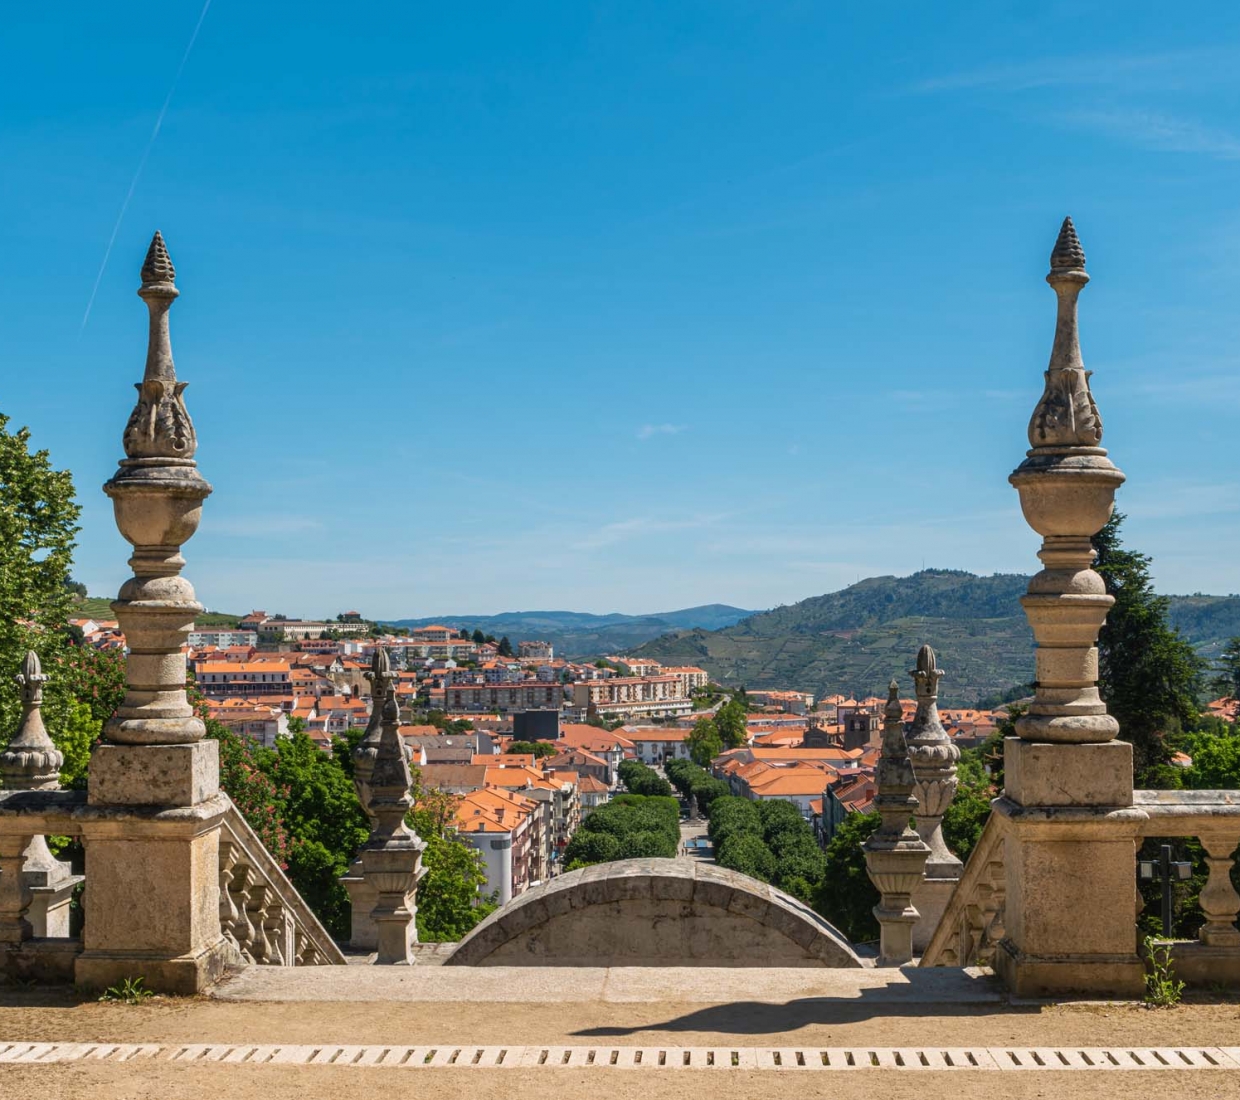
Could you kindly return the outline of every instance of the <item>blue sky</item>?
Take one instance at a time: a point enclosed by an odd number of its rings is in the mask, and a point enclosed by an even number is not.
[[[183,292],[172,313],[174,351],[200,437],[199,464],[215,487],[186,569],[208,607],[318,615],[350,608],[385,617],[542,608],[643,612],[717,601],[758,608],[828,591],[869,575],[938,566],[985,572],[1033,570],[1036,545],[1005,477],[1021,459],[1053,332],[1054,295],[1042,280],[1061,217],[1073,214],[1094,276],[1082,299],[1083,345],[1114,461],[1130,476],[1120,496],[1130,544],[1152,554],[1162,591],[1239,591],[1240,486],[1234,444],[1240,380],[1240,8],[1214,3],[1183,19],[1162,4],[871,4],[749,2],[245,4],[213,0],[134,191],[85,327],[81,322],[114,224],[202,9],[200,1],[67,2],[8,11],[0,49],[5,108],[0,114],[0,344],[5,364],[0,407],[75,474],[85,513],[76,571],[95,594],[116,592],[128,557],[99,486],[112,472],[144,359],[145,309],[133,293],[151,231],[164,231]]]

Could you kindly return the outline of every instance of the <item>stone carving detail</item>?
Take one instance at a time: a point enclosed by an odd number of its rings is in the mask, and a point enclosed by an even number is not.
[[[187,384],[176,379],[169,337],[168,312],[179,292],[175,286],[175,272],[161,234],[157,231],[152,241],[141,271],[142,284],[138,292],[147,304],[150,316],[150,330],[146,368],[143,381],[135,384],[139,397],[125,430],[123,442],[127,457],[131,459],[169,458],[192,459],[196,449],[196,434],[182,396]]]
[[[409,791],[413,781],[399,729],[399,708],[385,650],[377,650],[372,669],[372,714],[378,714],[379,735],[368,782],[369,796],[367,811],[372,823],[371,835],[360,852],[363,882],[376,893],[371,918],[377,927],[377,964],[413,964],[411,944],[417,941],[415,889],[424,871],[421,860],[426,845],[404,821],[413,801]]]
[[[21,686],[23,712],[19,730],[0,757],[0,776],[7,789],[37,790],[56,789],[60,786],[59,771],[64,761],[63,754],[56,748],[46,731],[41,714],[43,686],[49,678],[42,670],[37,653],[28,650],[20,671],[15,677]]]
[[[879,827],[865,842],[867,873],[880,893],[880,903],[872,910],[881,925],[879,965],[898,966],[912,959],[912,929],[919,915],[911,900],[912,893],[921,881],[930,850],[909,822],[918,805],[913,795],[915,776],[906,747],[897,681],[889,684],[889,697],[884,710],[884,724],[881,751],[876,771],[877,795],[873,804],[881,818]]]
[[[1030,420],[1029,439],[1031,446],[1098,446],[1102,437],[1102,422],[1089,387],[1090,372],[1084,369],[1080,351],[1077,327],[1077,297],[1089,278],[1085,270],[1085,256],[1070,218],[1066,217],[1051,257],[1051,271],[1046,279],[1058,294],[1058,318],[1049,369],[1045,372],[1045,390]]]
[[[344,959],[323,928],[237,810],[230,805],[221,833],[219,852],[220,923],[223,934],[245,963],[278,966],[342,964]]]
[[[68,937],[69,928],[69,908],[74,887],[83,880],[81,875],[74,875],[67,863],[54,857],[43,835],[20,836],[3,838],[0,854],[0,942],[19,942],[30,937]],[[59,771],[65,758],[52,742],[41,717],[43,687],[50,677],[43,673],[37,653],[28,650],[16,679],[21,686],[23,712],[19,730],[0,757],[0,778],[7,790],[42,791],[60,789]]]
[[[962,863],[947,847],[942,834],[942,819],[958,788],[957,767],[960,751],[942,727],[937,708],[937,690],[943,674],[938,668],[935,655],[931,646],[923,645],[919,651],[913,675],[917,700],[917,710],[907,738],[907,749],[916,779],[914,789],[917,805],[915,816],[917,831],[930,850],[926,868],[927,875],[934,877],[959,877]]]
[[[1089,279],[1084,269],[1085,257],[1070,219],[1065,220],[1055,247],[1047,280],[1059,297],[1056,331],[1044,392],[1030,422],[1028,455],[1009,480],[1018,491],[1025,520],[1044,538],[1039,555],[1044,567],[1032,580],[1022,603],[1038,644],[1035,700],[1016,725],[1020,738],[1033,742],[1107,742],[1118,734],[1118,724],[1109,716],[1097,690],[1097,634],[1113,601],[1100,577],[1091,567],[1096,555],[1090,541],[1111,516],[1115,491],[1125,479],[1101,447],[1102,427],[1081,358],[1077,325],[1077,296]]]
[[[179,548],[197,531],[203,500],[212,490],[195,465],[196,436],[182,397],[186,383],[177,380],[170,344],[168,312],[177,295],[174,270],[161,235],[157,231],[144,261],[139,295],[147,303],[150,319],[144,380],[137,384],[139,399],[124,434],[125,458],[104,490],[112,500],[119,531],[135,547],[130,562],[134,575],[123,586],[113,608],[129,645],[126,699],[105,728],[106,739],[113,744],[185,744],[200,741],[206,729],[186,699],[182,645],[201,609],[190,582],[179,574],[185,563]]]

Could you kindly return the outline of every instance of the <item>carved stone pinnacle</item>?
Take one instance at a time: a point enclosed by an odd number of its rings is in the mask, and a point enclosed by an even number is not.
[[[0,772],[6,788],[27,790],[54,789],[59,787],[59,771],[64,761],[63,755],[54,745],[46,731],[41,715],[43,688],[49,677],[43,672],[36,652],[28,651],[23,662],[22,671],[15,676],[21,687],[23,714],[18,732],[0,758]]]
[[[161,232],[157,230],[153,237],[141,269],[141,279],[144,287],[159,284],[175,284],[175,268],[170,258]]]
[[[1084,270],[1086,265],[1086,257],[1070,216],[1064,219],[1050,259],[1051,270]]]
[[[1097,633],[1112,602],[1101,577],[1090,568],[1095,556],[1090,540],[1111,516],[1115,492],[1125,479],[1101,446],[1103,427],[1080,352],[1076,299],[1089,278],[1084,269],[1085,255],[1070,218],[1065,220],[1054,248],[1047,280],[1057,295],[1056,329],[1043,391],[1028,425],[1029,452],[1008,480],[1019,492],[1024,519],[1044,539],[1039,555],[1045,568],[1034,578],[1022,602],[1038,644],[1035,701],[1016,726],[1024,740],[1052,742],[1102,742],[1115,738],[1119,727],[1108,714],[1097,690]]]

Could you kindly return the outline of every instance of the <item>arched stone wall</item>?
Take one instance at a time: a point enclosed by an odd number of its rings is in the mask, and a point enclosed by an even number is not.
[[[858,967],[862,964],[849,943],[836,929],[802,903],[780,891],[739,873],[688,859],[635,859],[595,865],[568,873],[526,893],[489,916],[462,941],[444,965],[638,966],[643,965]]]

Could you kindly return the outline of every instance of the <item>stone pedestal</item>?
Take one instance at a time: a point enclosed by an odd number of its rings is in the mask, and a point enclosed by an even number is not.
[[[98,746],[92,755],[88,780],[88,802],[92,805],[159,806],[170,808],[196,805],[214,798],[219,792],[218,744],[214,741],[200,741],[187,744],[150,745],[107,744]]]
[[[362,860],[357,857],[350,866],[349,873],[340,880],[350,897],[351,909],[351,930],[349,946],[355,950],[374,951],[378,945],[378,929],[371,914],[377,902],[378,893],[373,883],[366,882]]]
[[[944,877],[931,876],[927,867],[927,874],[915,887],[911,896],[911,903],[918,915],[912,930],[912,949],[914,955],[920,956],[929,945],[959,882],[959,875]]]
[[[219,918],[219,827],[227,808],[226,798],[219,796],[193,806],[143,812],[116,806],[110,814],[100,806],[100,819],[85,832],[86,870],[84,948],[75,965],[75,982],[87,988],[100,990],[127,978],[142,977],[149,988],[186,995],[199,992],[241,959],[223,935]]]
[[[1136,852],[1143,811],[1132,806],[1132,745],[1117,741],[1089,744],[1038,744],[1011,737],[1005,741],[1005,796],[996,803],[995,812],[1007,819],[1005,937],[996,953],[995,968],[1013,993],[1022,997],[1076,994],[1100,997],[1139,997],[1143,991],[1145,969],[1136,951]]]

